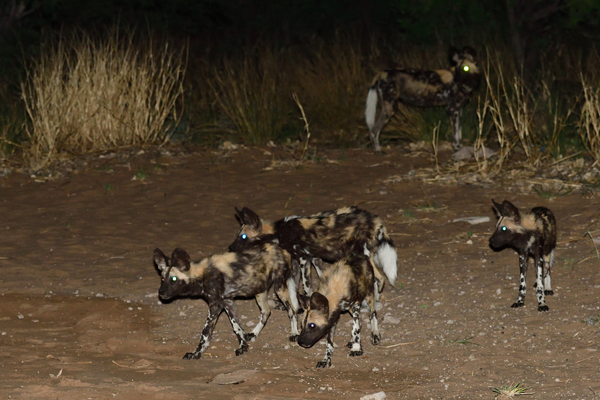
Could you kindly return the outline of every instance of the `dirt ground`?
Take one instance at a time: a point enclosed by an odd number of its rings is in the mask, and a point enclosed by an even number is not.
[[[493,187],[434,185],[417,180],[385,183],[385,178],[432,165],[428,157],[414,157],[397,147],[378,157],[367,150],[320,151],[318,160],[298,167],[281,165],[269,169],[273,159],[285,154],[282,149],[255,148],[226,151],[202,151],[191,154],[144,153],[127,159],[120,156],[97,158],[63,177],[49,180],[13,173],[0,178],[0,392],[5,399],[217,399],[353,398],[384,391],[388,399],[493,399],[492,388],[521,381],[533,399],[600,399],[599,343],[600,288],[599,261],[584,234],[599,215],[599,199],[575,193],[549,200],[498,185]],[[288,341],[289,325],[285,312],[275,310],[268,324],[246,354],[235,357],[236,340],[228,319],[221,315],[210,348],[200,360],[182,360],[183,354],[196,348],[208,309],[203,300],[181,300],[162,305],[156,295],[161,281],[152,263],[152,251],[156,246],[169,253],[176,247],[187,249],[195,260],[226,249],[238,231],[233,208],[247,206],[272,221],[290,214],[303,215],[353,204],[384,217],[399,254],[399,277],[395,288],[386,285],[379,314],[383,343],[372,346],[365,312],[363,316],[363,357],[349,357],[345,346],[350,334],[350,315],[341,316],[331,369],[314,368],[325,352],[324,340],[309,350]],[[544,204],[555,212],[559,226],[557,261],[553,270],[554,296],[546,298],[551,311],[539,313],[532,288],[534,273],[528,275],[528,291],[524,308],[510,309],[517,296],[518,260],[514,251],[493,252],[487,243],[495,224],[490,199],[509,199],[522,209]],[[259,310],[253,300],[240,300],[235,303],[247,331],[258,321]],[[490,222],[474,225],[452,220],[470,216],[489,216]]]

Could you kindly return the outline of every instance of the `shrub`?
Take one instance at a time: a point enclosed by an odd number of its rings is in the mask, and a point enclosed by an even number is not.
[[[114,30],[106,40],[96,40],[87,35],[74,35],[68,39],[61,37],[58,43],[43,50],[39,60],[35,61],[26,79],[22,84],[22,95],[30,121],[29,129],[30,143],[26,155],[30,167],[35,170],[43,168],[56,156],[63,152],[79,154],[107,150],[136,145],[155,144],[168,140],[169,130],[179,119],[179,101],[182,97],[185,68],[184,54],[182,50],[172,52],[167,43],[160,46],[144,45],[135,42],[133,33],[122,37]]]

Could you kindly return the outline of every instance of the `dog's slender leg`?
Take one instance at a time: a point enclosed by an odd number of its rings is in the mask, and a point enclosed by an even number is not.
[[[261,314],[260,320],[253,330],[248,334],[246,336],[246,341],[253,341],[258,335],[264,327],[270,317],[271,311],[267,298],[267,292],[263,292],[256,295],[256,301],[260,310]]]
[[[519,292],[518,297],[516,302],[511,305],[512,308],[520,307],[524,305],[524,300],[526,293],[527,289],[526,284],[526,279],[528,262],[528,258],[527,254],[519,254],[520,279],[519,284]]]
[[[543,272],[544,268],[543,267],[544,262],[543,257],[539,256],[535,256],[536,274],[536,295],[538,302],[538,311],[548,311],[549,309],[545,301],[544,285]]]
[[[335,323],[331,328],[327,336],[326,348],[326,352],[323,360],[317,363],[316,368],[323,368],[330,367],[333,354],[334,350],[334,346],[333,339],[336,327]]]
[[[361,345],[361,334],[360,313],[361,303],[357,302],[352,305],[351,310],[353,322],[352,328],[351,341],[346,345],[351,349],[349,356],[361,356],[363,353]]]
[[[219,315],[223,309],[224,305],[220,302],[214,302],[209,305],[209,309],[208,316],[201,334],[201,339],[198,346],[194,352],[189,352],[184,355],[183,359],[199,359],[208,347],[209,347],[213,331],[217,321]]]
[[[245,337],[245,333],[240,323],[235,309],[233,300],[228,299],[224,301],[224,303],[226,312],[229,318],[233,328],[235,334],[237,338],[239,343],[239,347],[236,351],[236,355],[238,356],[245,353],[248,349],[248,345]]]

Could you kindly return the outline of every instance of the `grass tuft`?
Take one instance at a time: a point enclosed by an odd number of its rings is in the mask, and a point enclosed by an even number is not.
[[[526,393],[529,389],[525,387],[520,383],[511,383],[511,384],[500,386],[502,387],[491,387],[492,392],[496,393],[495,399],[498,397],[503,398],[511,398],[520,395],[531,395],[535,393]]]
[[[181,117],[178,105],[183,93],[183,79],[185,72],[184,50],[171,51],[168,42],[158,46],[136,44],[133,33],[121,36],[118,31],[112,31],[105,40],[96,39],[84,34],[60,38],[57,44],[44,49],[39,60],[35,61],[25,81],[21,83],[22,96],[30,121],[28,132],[30,140],[26,155],[29,166],[34,170],[41,169],[62,153],[78,154],[109,150],[137,145],[160,144],[168,140],[173,127]]]

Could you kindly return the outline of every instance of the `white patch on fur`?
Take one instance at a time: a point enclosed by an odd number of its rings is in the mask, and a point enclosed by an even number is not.
[[[372,314],[371,323],[371,331],[376,335],[380,334],[379,333],[378,325],[378,321],[375,315],[376,314]]]
[[[527,243],[527,246],[525,250],[528,251],[535,242],[535,240],[536,240],[534,236],[531,236]]]
[[[368,248],[366,242],[364,245],[364,254],[366,257],[370,257],[370,252]]]
[[[549,272],[548,272],[546,276],[544,278],[544,290],[552,291],[551,282],[551,276]]]
[[[262,323],[262,319],[261,319],[252,331],[251,333],[253,336],[251,340],[251,341],[255,341],[256,338],[264,327],[264,324]]]
[[[319,278],[320,279],[324,278],[323,277],[323,272],[314,262],[313,260],[312,264],[314,267],[316,271]]]
[[[297,289],[295,281],[291,278],[289,278],[287,282],[288,286],[288,290],[291,304],[294,309],[294,311],[297,311],[300,307],[299,308]]]
[[[374,125],[375,121],[377,106],[378,96],[375,88],[370,89],[367,97],[365,115],[366,123],[370,131],[371,131]]]
[[[376,253],[373,260],[376,265],[382,270],[392,285],[393,286],[397,277],[397,254],[394,248],[387,243],[383,243],[379,248]]]
[[[284,218],[284,222],[287,222],[293,219],[296,219],[301,218],[300,216],[296,215],[290,215],[292,216],[288,216]]]
[[[290,321],[291,327],[291,335],[294,336],[298,336],[300,333],[298,327],[298,323],[296,318],[291,318],[291,323]]]

